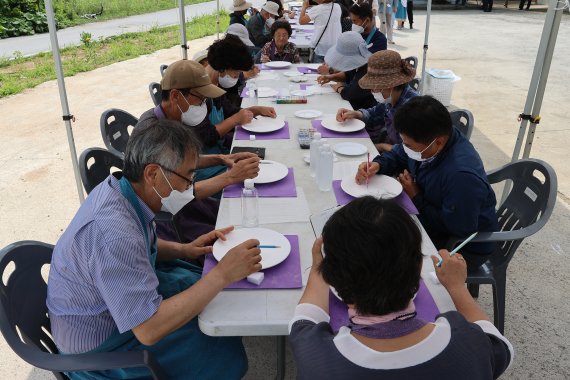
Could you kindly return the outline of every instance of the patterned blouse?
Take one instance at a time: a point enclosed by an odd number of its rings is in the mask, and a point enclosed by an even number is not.
[[[274,41],[272,40],[264,45],[261,51],[261,57],[266,56],[269,58],[269,61],[287,61],[293,63],[300,63],[300,57],[299,52],[295,45],[291,42],[287,42],[283,49],[282,53],[278,52]]]

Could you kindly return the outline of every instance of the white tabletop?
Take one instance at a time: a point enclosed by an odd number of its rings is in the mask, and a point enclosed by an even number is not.
[[[325,192],[319,191],[307,165],[301,158],[309,151],[300,149],[296,136],[299,129],[311,127],[310,120],[296,118],[292,113],[301,109],[315,109],[332,115],[340,107],[350,108],[349,103],[341,99],[338,94],[328,94],[308,97],[308,104],[275,104],[268,98],[259,100],[259,105],[275,106],[279,116],[284,116],[289,123],[290,133],[290,140],[264,140],[252,141],[246,140],[234,141],[234,145],[266,147],[266,159],[278,161],[294,168],[296,186],[303,188],[300,199],[265,199],[260,203],[260,207],[270,207],[275,210],[286,208],[292,204],[298,209],[298,215],[290,212],[282,216],[286,220],[297,220],[293,222],[272,223],[259,225],[286,234],[294,234],[299,236],[301,267],[303,274],[303,285],[306,284],[311,263],[311,248],[315,238],[307,215],[333,207],[337,204],[333,191]],[[199,327],[205,333],[212,336],[245,336],[288,335],[288,324],[293,315],[295,307],[304,289],[285,290],[281,289],[260,289],[258,290],[226,290],[217,295],[199,316]],[[435,285],[428,277],[428,273],[434,269],[431,260],[426,255],[422,271],[422,276],[438,307],[441,312],[454,309],[453,303],[442,285]],[[216,227],[222,227],[239,220],[239,198],[230,199],[222,198]],[[358,158],[338,156],[339,160],[335,165],[335,180],[351,167],[348,161],[362,161],[366,159],[365,155]],[[353,141],[367,146],[373,157],[378,153],[369,138],[352,139],[327,139],[331,145],[342,142]],[[276,88],[287,88],[291,82],[276,69],[279,79],[266,83],[260,82],[258,86],[270,86]],[[422,227],[423,249],[425,255],[435,253],[435,249]],[[250,106],[250,98],[244,98],[242,107]]]

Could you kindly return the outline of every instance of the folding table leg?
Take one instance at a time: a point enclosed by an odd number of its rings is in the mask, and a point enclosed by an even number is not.
[[[276,380],[283,380],[285,376],[286,366],[286,336],[277,336],[277,369]]]

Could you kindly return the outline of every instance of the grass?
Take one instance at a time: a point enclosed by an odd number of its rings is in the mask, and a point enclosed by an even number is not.
[[[78,73],[90,71],[103,66],[130,59],[179,44],[179,26],[161,28],[155,27],[146,32],[129,33],[91,42],[87,45],[66,48],[61,50],[64,73],[66,77],[72,76]],[[45,82],[56,78],[53,58],[51,53],[44,53],[29,57],[16,56],[12,59],[0,58],[0,98],[16,94]],[[215,34],[217,30],[216,23],[216,16],[212,14],[195,18],[187,23],[187,40],[191,40]],[[220,30],[226,30],[229,24],[229,16],[227,12],[223,11],[220,16]]]
[[[54,0],[54,8],[58,15],[58,19],[66,26],[70,26],[79,25],[95,21],[101,21],[125,17],[168,9],[176,8],[178,5],[178,0],[138,0],[134,1],[122,0]],[[100,12],[101,6],[103,7],[103,12],[94,19],[81,17],[86,14],[94,14]],[[195,4],[209,1],[211,0],[184,0],[185,5]]]

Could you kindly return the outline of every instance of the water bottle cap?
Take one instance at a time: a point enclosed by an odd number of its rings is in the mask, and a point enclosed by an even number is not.
[[[313,135],[313,139],[316,139],[317,140],[321,139],[322,135],[320,132],[315,132]]]
[[[330,149],[330,144],[326,143],[321,146],[326,150]]]
[[[254,187],[254,180],[252,179],[245,179],[244,183],[244,187],[248,189],[253,189]]]

